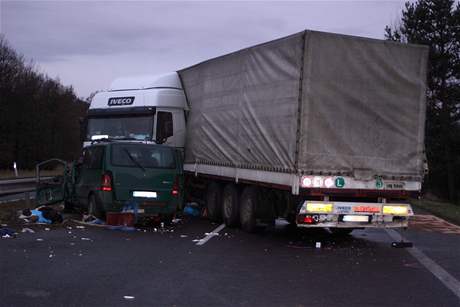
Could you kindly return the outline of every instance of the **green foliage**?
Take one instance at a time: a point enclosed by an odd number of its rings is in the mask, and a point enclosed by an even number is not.
[[[428,45],[430,49],[429,64],[429,71],[427,83],[427,112],[426,135],[426,149],[430,171],[426,183],[426,188],[452,200],[460,197],[460,155],[460,21],[460,3],[452,0],[419,0],[415,2],[407,2],[403,11],[400,24],[393,29],[387,26],[385,30],[387,39],[401,42]]]
[[[71,161],[78,153],[81,145],[80,138],[79,117],[84,116],[88,105],[76,96],[72,87],[67,87],[39,72],[30,64],[26,64],[24,58],[9,46],[5,38],[0,36],[0,160],[0,169],[11,168],[13,161],[17,162],[19,168],[33,168],[37,162],[55,157]]]

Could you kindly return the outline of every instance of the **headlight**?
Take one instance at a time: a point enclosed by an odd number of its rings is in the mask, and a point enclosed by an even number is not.
[[[332,204],[322,203],[307,203],[306,209],[308,212],[321,213],[328,213],[332,212],[333,208],[333,206]]]
[[[400,215],[408,215],[408,207],[406,206],[383,206],[383,214]]]

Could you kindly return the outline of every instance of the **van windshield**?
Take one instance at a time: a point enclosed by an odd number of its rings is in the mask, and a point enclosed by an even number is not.
[[[151,145],[143,144],[113,144],[112,146],[111,159],[112,165],[117,166],[137,167],[146,168],[169,168],[171,169],[176,168],[175,152],[172,148]]]
[[[87,140],[91,140],[97,138],[102,138],[101,136],[108,138],[120,139],[125,138],[141,140],[152,140],[153,120],[153,116],[112,116],[110,117],[91,117],[88,119]]]

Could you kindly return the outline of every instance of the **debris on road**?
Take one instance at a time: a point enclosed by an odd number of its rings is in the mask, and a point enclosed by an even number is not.
[[[412,242],[408,242],[403,241],[399,242],[392,242],[391,245],[392,247],[397,248],[408,248],[413,247],[413,243]]]
[[[136,220],[136,216],[134,213],[130,212],[109,212],[111,213],[107,213],[106,222],[107,225],[116,226],[127,226],[131,227],[134,226]]]
[[[63,221],[62,215],[55,209],[51,207],[45,206],[41,206],[32,210],[28,209],[24,209],[18,217],[28,223],[40,223],[45,224],[62,223]]]
[[[34,233],[36,232],[32,229],[28,228],[23,228],[21,232],[24,233]]]
[[[123,296],[123,298],[127,300],[132,300],[136,298],[133,296]]]
[[[41,238],[38,238],[35,240],[40,242],[45,240]]]
[[[188,215],[197,217],[201,215],[201,210],[198,204],[194,202],[192,203],[188,203],[186,204],[184,209],[183,212],[185,215]]]
[[[11,238],[15,236],[16,232],[13,230],[9,228],[0,228],[0,234],[2,238]]]
[[[108,229],[112,230],[125,231],[129,232],[136,231],[136,228],[128,226],[108,226]]]

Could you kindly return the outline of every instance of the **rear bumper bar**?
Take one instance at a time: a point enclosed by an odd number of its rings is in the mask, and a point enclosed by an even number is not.
[[[305,201],[302,205],[297,215],[296,222],[298,227],[313,228],[311,227],[328,228],[403,228],[408,227],[409,218],[413,215],[413,210],[409,204],[401,203],[365,203],[343,202],[309,201]]]

